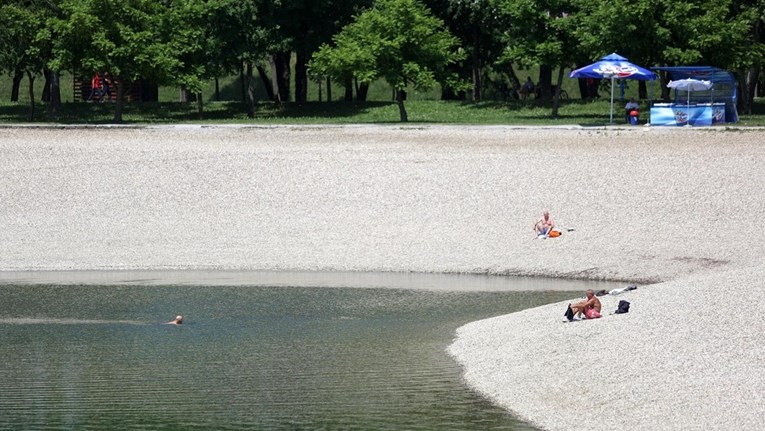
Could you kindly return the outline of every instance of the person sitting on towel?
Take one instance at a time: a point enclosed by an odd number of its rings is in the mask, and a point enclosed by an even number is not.
[[[551,231],[555,228],[555,224],[554,220],[550,216],[549,211],[544,211],[542,218],[538,220],[534,226],[534,230],[538,236],[541,235],[545,236],[549,235]]]
[[[590,319],[601,317],[600,313],[601,309],[601,303],[593,291],[592,289],[586,291],[586,299],[570,306],[575,316],[579,317],[583,314],[585,318]]]

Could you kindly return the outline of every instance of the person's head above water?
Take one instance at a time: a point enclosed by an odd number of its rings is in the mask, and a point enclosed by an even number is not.
[[[174,324],[182,324],[183,322],[183,317],[182,315],[178,315],[173,321],[167,323]]]

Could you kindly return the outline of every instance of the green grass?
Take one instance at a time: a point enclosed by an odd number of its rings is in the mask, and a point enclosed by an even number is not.
[[[205,123],[268,124],[300,124],[399,123],[398,106],[393,102],[375,102],[357,103],[335,102],[309,102],[305,104],[288,103],[278,106],[266,101],[256,105],[255,119],[246,118],[246,105],[240,102],[213,102],[205,104],[204,119],[199,121],[194,103],[161,102],[157,103],[127,103],[122,121],[129,124]],[[597,126],[607,124],[609,119],[609,102],[603,99],[594,101],[567,101],[560,106],[558,119],[552,119],[550,104],[533,101],[501,101],[473,102],[419,100],[410,100],[406,102],[410,123],[431,124],[457,124],[568,125]],[[112,123],[114,107],[112,103],[69,103],[63,103],[61,119],[57,122],[63,124],[105,124]],[[0,103],[0,123],[25,123],[28,105],[23,103]],[[742,116],[737,126],[765,126],[765,100],[761,99],[756,102],[754,115]],[[46,112],[46,105],[38,104],[36,123],[52,122]],[[617,107],[614,114],[615,123],[622,123],[621,110]]]
[[[265,91],[260,80],[256,80],[256,96],[258,100],[255,119],[246,118],[246,106],[240,100],[241,86],[238,75],[219,79],[220,101],[214,101],[214,81],[209,82],[203,91],[204,105],[204,119],[199,121],[195,103],[178,103],[178,88],[160,87],[159,103],[126,103],[122,121],[129,124],[203,123],[274,124],[298,124],[399,123],[398,107],[392,100],[391,88],[383,81],[373,82],[369,92],[369,101],[364,103],[342,101],[344,89],[341,85],[333,85],[333,102],[318,102],[318,85],[312,82],[308,90],[309,102],[304,104],[288,103],[278,106],[266,101]],[[409,92],[406,103],[410,122],[424,124],[487,124],[538,125],[575,124],[585,126],[606,125],[609,120],[609,102],[605,91],[600,99],[586,101],[574,98],[578,95],[577,81],[566,79],[563,86],[573,99],[562,101],[557,119],[551,119],[551,103],[533,100],[502,100],[494,85],[489,84],[484,94],[486,100],[481,102],[439,101],[440,89],[436,88],[426,92]],[[113,122],[114,104],[73,102],[73,81],[70,74],[61,77],[62,116],[57,122],[63,124],[107,124]],[[18,103],[9,102],[11,79],[4,75],[0,80],[0,123],[25,123],[29,106],[26,78],[22,82]],[[753,115],[742,115],[738,126],[765,126],[765,99],[757,99],[755,103]],[[47,104],[37,103],[35,123],[52,123],[46,112]],[[622,101],[616,101],[614,109],[614,122],[622,123]],[[37,79],[34,97],[40,98],[43,79]],[[631,82],[625,97],[637,94],[637,85]],[[648,101],[642,101],[642,112],[648,112]],[[534,75],[531,71],[518,71],[519,76]]]

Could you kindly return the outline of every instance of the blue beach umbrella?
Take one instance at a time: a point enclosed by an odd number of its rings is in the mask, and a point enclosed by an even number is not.
[[[613,115],[614,83],[615,79],[654,80],[659,77],[653,72],[631,63],[626,58],[614,53],[612,53],[598,61],[587,66],[574,70],[569,74],[569,78],[582,78],[611,79],[611,103],[610,122],[613,123]]]

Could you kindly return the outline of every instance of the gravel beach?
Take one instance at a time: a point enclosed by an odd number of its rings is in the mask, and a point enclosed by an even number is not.
[[[761,226],[765,213],[765,131],[724,129],[424,126],[340,126],[204,127],[194,125],[167,127],[0,127],[0,271],[185,270],[261,270],[405,271],[524,275],[638,283],[638,290],[604,298],[604,319],[563,324],[566,302],[472,323],[460,328],[449,351],[464,368],[466,382],[489,399],[543,429],[761,429],[765,406],[765,324],[760,314],[765,308],[765,235]],[[559,239],[535,240],[531,226],[546,208],[565,232]],[[633,303],[629,315],[610,315],[620,298]]]

